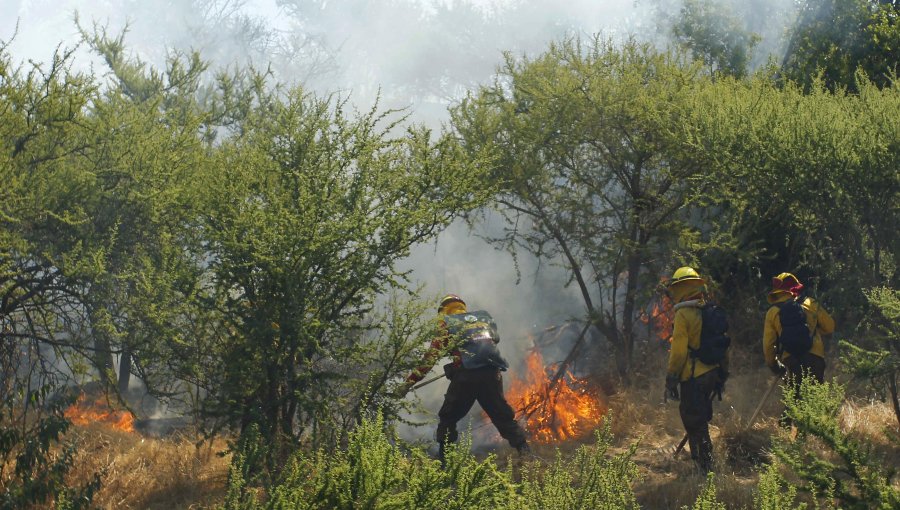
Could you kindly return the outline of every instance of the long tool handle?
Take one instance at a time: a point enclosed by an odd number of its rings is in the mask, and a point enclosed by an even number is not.
[[[413,390],[418,389],[436,381],[446,376],[444,375],[446,374],[441,374],[439,375],[434,377],[426,380],[420,383],[419,383],[412,387]]]
[[[778,386],[782,379],[780,377],[776,377],[772,382],[753,413],[745,427],[745,430],[750,428],[752,426],[761,410],[771,394],[777,386]]]
[[[686,433],[681,441],[678,445],[674,452],[673,457],[677,457],[680,452],[685,446],[688,441],[689,437]]]

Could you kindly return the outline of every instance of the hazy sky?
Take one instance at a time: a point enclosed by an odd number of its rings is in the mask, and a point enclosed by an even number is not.
[[[504,51],[533,54],[542,51],[549,42],[570,34],[622,37],[630,34],[665,45],[668,27],[682,0],[212,0],[0,0],[0,39],[10,40],[18,22],[18,33],[8,49],[16,60],[47,61],[56,45],[71,46],[78,43],[78,33],[73,20],[77,11],[83,26],[106,25],[113,34],[129,24],[128,46],[151,63],[161,64],[168,48],[195,49],[216,65],[253,62],[260,67],[270,66],[280,81],[300,82],[317,91],[351,93],[353,101],[367,106],[379,93],[385,106],[411,106],[415,119],[432,124],[445,118],[445,105],[474,86],[489,80]],[[746,20],[747,27],[764,35],[755,62],[764,62],[768,52],[777,51],[792,0],[715,0],[732,4],[734,13]],[[76,64],[86,69],[93,61],[87,54],[80,54]]]

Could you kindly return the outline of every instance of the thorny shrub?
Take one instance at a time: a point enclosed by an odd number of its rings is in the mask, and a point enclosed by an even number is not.
[[[252,475],[244,467],[258,455],[258,442],[248,441],[234,456],[224,509],[388,509],[461,509],[476,508],[519,509],[638,508],[631,485],[637,478],[638,469],[632,459],[636,447],[614,456],[607,455],[613,438],[608,424],[597,431],[595,445],[580,447],[572,460],[559,455],[551,465],[543,469],[535,464],[524,467],[521,482],[515,482],[512,469],[500,470],[493,455],[479,461],[469,453],[470,441],[464,441],[448,450],[445,469],[419,448],[404,449],[394,437],[385,432],[383,419],[378,417],[372,420],[364,420],[360,427],[350,433],[346,449],[329,454],[322,450],[310,454],[298,453],[284,470],[282,479],[268,490],[268,498],[259,497],[248,482]]]
[[[900,509],[900,492],[892,482],[897,474],[897,465],[873,453],[872,446],[863,439],[854,438],[840,427],[839,414],[846,390],[841,384],[834,382],[817,383],[807,377],[801,384],[799,395],[795,395],[793,391],[785,391],[783,397],[786,415],[797,429],[797,436],[794,441],[783,434],[775,438],[774,452],[778,460],[782,463],[800,479],[800,489],[811,494],[817,504],[821,501],[827,506],[838,500],[840,508],[857,509]]]

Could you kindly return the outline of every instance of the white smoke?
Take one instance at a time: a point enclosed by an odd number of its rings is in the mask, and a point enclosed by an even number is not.
[[[259,68],[269,67],[280,82],[301,84],[319,93],[341,92],[365,111],[380,97],[382,108],[407,108],[412,121],[437,127],[448,120],[447,107],[479,84],[489,83],[506,50],[514,55],[539,54],[549,42],[568,35],[621,37],[632,36],[666,45],[666,20],[677,14],[681,0],[455,0],[0,0],[0,40],[9,40],[19,27],[8,49],[15,60],[47,61],[56,46],[74,47],[80,39],[74,20],[76,12],[83,27],[98,23],[114,34],[128,26],[127,45],[142,59],[161,66],[169,49],[196,50],[216,66],[252,63]],[[424,287],[424,295],[461,294],[472,309],[486,309],[497,319],[502,338],[501,350],[512,362],[522,358],[530,334],[585,312],[576,288],[566,288],[567,273],[545,261],[541,263],[520,253],[518,273],[508,252],[496,251],[475,233],[498,228],[494,224],[481,225],[473,234],[463,222],[453,225],[433,243],[417,247],[403,266],[412,269],[413,284]],[[754,62],[758,65],[781,46],[785,22],[793,12],[792,0],[730,1],[752,30],[763,36]],[[436,413],[445,382],[421,390],[428,409]],[[77,54],[76,67],[102,69],[84,47]]]

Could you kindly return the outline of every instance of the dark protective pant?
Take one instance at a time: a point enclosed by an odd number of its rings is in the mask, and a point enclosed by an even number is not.
[[[791,355],[782,361],[787,370],[788,383],[790,384],[796,395],[799,399],[800,383],[802,377],[811,375],[818,383],[824,383],[824,374],[826,363],[824,358],[809,352],[799,356]]]
[[[444,402],[438,413],[439,419],[436,435],[440,444],[442,457],[445,443],[455,443],[458,438],[457,424],[469,411],[476,400],[489,417],[503,438],[507,440],[513,447],[518,448],[526,443],[525,432],[515,419],[515,413],[504,397],[501,373],[498,369],[491,367],[474,369],[459,368],[454,373],[447,390]]]
[[[718,370],[712,370],[695,378],[680,383],[680,402],[679,409],[681,418],[687,434],[691,457],[705,470],[709,472],[712,468],[712,445],[710,437],[708,424],[712,417],[712,397],[719,379]]]

